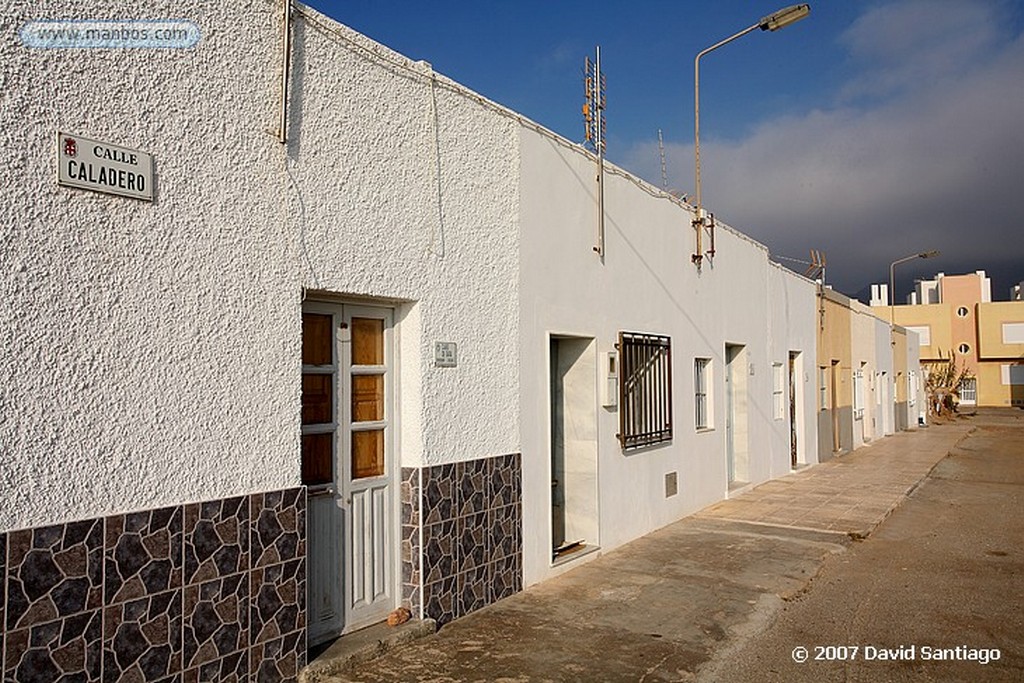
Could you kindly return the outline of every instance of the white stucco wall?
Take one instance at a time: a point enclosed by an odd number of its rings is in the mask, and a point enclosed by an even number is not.
[[[0,347],[0,448],[3,452],[1,529],[297,484],[297,381],[292,370],[298,343],[289,311],[298,304],[298,291],[289,287],[284,206],[278,199],[280,153],[272,135],[279,63],[277,17],[270,2],[215,4],[200,2],[151,3],[137,18],[189,17],[200,26],[204,38],[190,50],[48,50],[24,48],[17,34],[26,21],[49,18],[124,18],[124,3],[69,1],[55,3],[9,2],[2,17],[0,136],[2,202],[0,206]],[[54,163],[57,130],[140,149],[155,155],[156,201],[152,203],[56,186]]]
[[[520,321],[521,367],[520,401],[523,459],[524,579],[528,585],[564,570],[551,564],[551,484],[547,353],[549,334],[594,337],[599,354],[613,349],[619,331],[648,332],[672,337],[674,437],[672,443],[624,453],[616,440],[618,412],[597,405],[599,545],[607,551],[728,495],[724,415],[725,344],[746,346],[748,402],[745,439],[750,455],[749,480],[755,483],[788,471],[789,437],[772,416],[772,361],[801,348],[811,363],[814,356],[814,284],[785,276],[768,263],[766,248],[722,226],[718,231],[716,259],[699,273],[690,262],[693,245],[690,213],[659,194],[617,174],[606,174],[606,254],[603,264],[594,251],[597,214],[594,161],[574,147],[524,128],[521,132],[520,217],[521,240],[520,293],[523,302]],[[699,433],[694,429],[693,358],[712,357],[713,429]],[[785,313],[769,314],[779,302],[768,300],[769,294],[808,310],[788,319]],[[665,474],[678,472],[678,495],[665,497]],[[786,324],[795,324],[800,332],[790,334]],[[815,438],[810,431],[804,438],[811,445]]]
[[[67,1],[45,5],[17,1],[2,16],[0,150],[7,161],[0,170],[5,202],[0,203],[0,448],[2,452],[0,530],[299,485],[300,311],[304,288],[398,300],[402,464],[475,458],[518,451],[517,385],[516,138],[511,120],[445,87],[438,88],[434,115],[428,71],[303,8],[300,13],[331,28],[315,29],[296,16],[289,146],[276,140],[281,61],[280,4],[269,0],[221,4],[200,2],[150,3],[138,18],[186,18],[198,24],[203,37],[195,49],[40,50],[23,47],[17,32],[27,21],[49,18],[124,18],[124,3]],[[59,130],[143,150],[155,156],[156,202],[150,203],[56,186],[54,179],[55,135]],[[459,368],[433,368],[434,341],[458,342]],[[358,55],[361,47],[392,61]]]
[[[288,147],[290,233],[298,238],[294,272],[297,287],[404,301],[410,324],[400,327],[402,465],[434,464],[517,452],[519,425],[514,407],[518,381],[518,263],[516,123],[496,106],[486,106],[423,63],[415,63],[304,7],[296,29],[291,137]],[[434,366],[434,342],[456,342],[458,350],[458,368],[439,368]]]
[[[777,477],[790,471],[791,465],[789,446],[789,352],[798,352],[798,366],[794,374],[797,390],[798,464],[817,464],[817,436],[815,371],[818,316],[817,284],[775,263],[769,262],[768,283],[764,305],[771,322],[767,329],[771,343],[771,363],[782,363],[784,379],[784,416],[782,420],[773,418],[771,477]]]

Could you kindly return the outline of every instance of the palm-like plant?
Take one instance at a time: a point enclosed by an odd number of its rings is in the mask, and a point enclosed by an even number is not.
[[[973,378],[965,364],[958,364],[955,351],[951,351],[948,359],[944,357],[940,348],[939,353],[940,360],[929,364],[925,384],[929,402],[929,414],[933,416],[948,416],[955,412],[960,398],[960,390],[963,380]]]

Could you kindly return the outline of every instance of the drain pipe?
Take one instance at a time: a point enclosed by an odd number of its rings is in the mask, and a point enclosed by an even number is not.
[[[280,115],[278,133],[278,141],[282,144],[287,144],[287,112],[291,43],[291,0],[283,0],[283,41],[281,95],[279,109]]]

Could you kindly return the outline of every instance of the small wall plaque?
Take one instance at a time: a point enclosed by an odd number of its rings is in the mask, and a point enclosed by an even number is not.
[[[455,342],[435,342],[435,366],[440,367],[457,367],[457,346]]]

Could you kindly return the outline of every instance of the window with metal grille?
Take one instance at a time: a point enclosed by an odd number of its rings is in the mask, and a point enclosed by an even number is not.
[[[628,450],[672,440],[671,351],[670,337],[664,336],[620,331],[618,345],[620,364],[619,440],[623,449]]]

